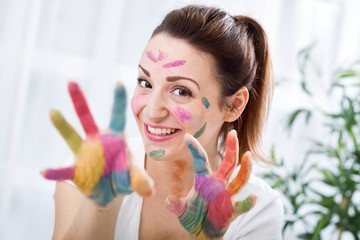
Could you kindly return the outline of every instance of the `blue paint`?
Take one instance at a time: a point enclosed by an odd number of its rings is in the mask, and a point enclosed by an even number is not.
[[[126,91],[123,85],[117,86],[115,90],[114,102],[112,111],[112,115],[110,125],[110,129],[116,134],[120,132],[125,128],[126,118],[125,114],[126,112]]]
[[[209,173],[206,167],[206,157],[201,153],[199,153],[198,149],[193,146],[191,141],[186,140],[185,142],[191,153],[193,157],[193,165],[195,172],[195,174],[200,175],[208,175]]]
[[[89,198],[95,200],[97,204],[101,206],[105,206],[115,199],[119,194],[129,194],[133,192],[130,188],[130,176],[129,170],[117,172],[112,172],[106,176],[102,176],[98,182],[95,186],[93,190],[94,194],[90,195]]]
[[[208,98],[204,97],[201,99],[203,105],[207,108],[209,108],[210,104],[207,99]]]

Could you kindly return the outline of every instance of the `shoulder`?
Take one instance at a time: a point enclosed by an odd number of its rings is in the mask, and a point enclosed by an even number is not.
[[[239,201],[245,199],[248,195],[253,194],[257,195],[257,200],[255,206],[248,212],[237,217],[231,224],[223,239],[272,239],[276,240],[281,239],[281,230],[283,222],[283,205],[279,193],[271,188],[265,181],[252,174],[247,184],[239,193],[234,196],[234,201]],[[235,177],[238,171],[239,167],[234,172],[231,179]]]

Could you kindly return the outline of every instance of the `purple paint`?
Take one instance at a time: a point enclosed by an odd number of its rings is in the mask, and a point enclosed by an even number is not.
[[[195,189],[200,197],[201,197],[207,202],[211,201],[212,202],[214,201],[217,195],[225,189],[225,183],[221,182],[214,178],[205,176],[203,175],[196,175],[195,178]]]
[[[149,51],[145,52],[145,53],[149,59],[156,63],[159,61],[161,61],[167,58],[168,54],[165,52],[159,49],[159,55],[156,59],[155,57],[151,51]]]
[[[104,150],[104,155],[106,163],[105,164],[104,175],[108,175],[109,174],[113,171],[122,171],[128,169],[127,157],[126,150],[126,143],[122,140],[113,135],[107,134],[109,135],[102,135],[100,136],[100,140],[103,146]]]
[[[185,120],[187,120],[191,119],[191,114],[188,112],[183,108],[179,106],[177,106],[174,112],[174,113],[181,122],[184,123]]]
[[[186,60],[178,60],[180,61],[176,61],[165,64],[161,67],[165,68],[170,68],[180,66],[185,64],[186,62]]]

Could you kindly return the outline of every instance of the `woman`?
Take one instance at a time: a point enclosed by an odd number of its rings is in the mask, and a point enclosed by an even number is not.
[[[193,5],[170,12],[155,30],[140,59],[139,66],[138,84],[132,97],[131,106],[143,140],[126,143],[123,132],[125,122],[124,109],[126,96],[123,86],[117,85],[109,134],[100,134],[79,88],[76,83],[69,83],[69,91],[80,119],[87,135],[87,140],[83,141],[55,110],[51,115],[52,120],[75,154],[77,163],[67,168],[43,171],[43,175],[48,179],[73,181],[78,188],[61,181],[57,183],[55,198],[55,221],[54,238],[81,239],[131,239],[281,239],[282,205],[277,194],[261,180],[251,175],[251,153],[258,161],[264,161],[259,149],[262,127],[268,112],[272,92],[271,63],[266,35],[260,25],[253,19],[243,16],[234,17],[220,9]],[[236,167],[240,155],[241,169]]]

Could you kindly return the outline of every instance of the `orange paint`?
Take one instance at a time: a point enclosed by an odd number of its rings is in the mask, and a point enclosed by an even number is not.
[[[232,182],[228,184],[226,188],[230,191],[233,195],[237,193],[247,182],[248,181],[251,174],[252,168],[251,154],[249,151],[244,154],[243,155],[241,159],[241,164],[240,169],[237,175],[232,181]]]
[[[181,194],[184,188],[184,184],[182,180],[182,176],[185,170],[186,162],[187,161],[181,160],[176,160],[175,163],[177,169],[173,172],[172,177],[172,181],[175,182],[175,186],[172,189],[172,194],[173,194],[180,197]]]

